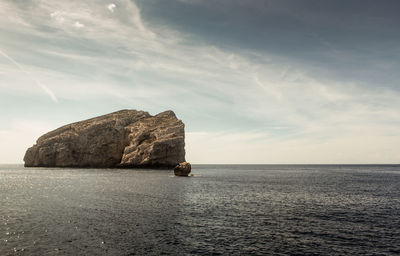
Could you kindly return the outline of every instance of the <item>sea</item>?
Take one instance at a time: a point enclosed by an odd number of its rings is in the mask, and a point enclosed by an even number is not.
[[[0,255],[214,255],[400,255],[400,165],[192,165],[192,177],[174,177],[172,170],[132,169],[25,168],[20,165],[0,165]]]

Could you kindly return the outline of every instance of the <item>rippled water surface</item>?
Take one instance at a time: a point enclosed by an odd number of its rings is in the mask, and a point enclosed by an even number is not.
[[[0,255],[236,255],[400,255],[400,166],[300,166],[266,165],[262,166],[195,165],[193,169],[194,177],[184,178],[173,177],[172,171],[155,170],[101,169],[67,169],[25,168],[15,165],[11,166],[1,165],[0,170]]]

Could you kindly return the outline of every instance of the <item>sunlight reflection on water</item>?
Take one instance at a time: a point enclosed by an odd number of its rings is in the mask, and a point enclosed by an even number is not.
[[[158,170],[30,168],[18,166],[0,166],[0,224],[0,255],[12,255],[23,251],[23,255],[83,254],[108,255],[147,254],[154,255],[163,253],[172,255],[191,254],[305,254],[400,254],[400,246],[397,242],[400,238],[400,166],[257,166],[193,165],[194,177],[175,177],[172,171]]]

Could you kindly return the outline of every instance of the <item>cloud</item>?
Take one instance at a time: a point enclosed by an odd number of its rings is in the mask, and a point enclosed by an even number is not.
[[[86,26],[78,21],[77,20],[74,24],[74,27],[79,28],[77,29],[82,28]]]
[[[111,12],[114,12],[114,10],[116,6],[114,3],[109,3],[111,4],[107,5],[107,9]]]
[[[146,36],[153,37],[155,36],[155,34],[144,26],[143,22],[141,17],[140,10],[134,1],[127,1],[125,0],[124,2],[127,13],[129,13],[129,16],[131,20],[136,27],[141,32],[145,34]]]
[[[57,11],[53,12],[50,14],[51,18],[55,20],[60,23],[62,23],[66,20],[65,19],[62,15],[61,12]]]
[[[0,55],[1,55],[6,58],[15,65],[18,69],[24,73],[49,96],[54,102],[58,102],[58,100],[54,93],[45,85],[34,77],[31,73],[27,71],[16,61],[4,52],[1,49],[0,51]]]

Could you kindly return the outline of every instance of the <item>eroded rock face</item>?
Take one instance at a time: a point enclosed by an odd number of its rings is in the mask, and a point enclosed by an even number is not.
[[[177,176],[188,176],[190,174],[191,170],[191,164],[187,162],[181,162],[183,163],[179,163],[176,167],[175,165],[174,172],[174,174]]]
[[[120,111],[64,126],[45,134],[38,139],[36,144],[27,150],[24,159],[26,167],[173,167],[179,163],[185,161],[184,125],[181,120],[177,119],[173,111],[166,111],[154,116],[144,111],[127,110]]]

